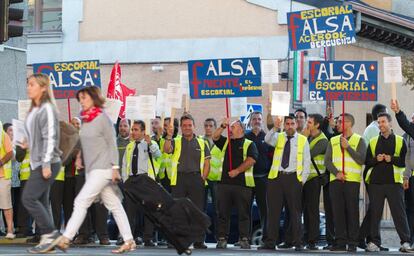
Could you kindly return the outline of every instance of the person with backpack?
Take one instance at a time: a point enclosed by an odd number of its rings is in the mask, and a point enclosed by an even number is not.
[[[138,120],[133,122],[131,133],[132,141],[127,145],[123,159],[123,180],[126,185],[141,175],[146,175],[155,181],[159,168],[159,159],[161,156],[161,152],[156,142],[151,140],[150,136],[145,134],[145,122]],[[133,232],[136,228],[136,216],[139,211],[143,216],[144,214],[142,209],[128,197],[125,197],[124,206]],[[154,227],[152,223],[148,218],[144,216],[144,222],[143,238],[144,246],[149,247],[155,246],[153,239]]]

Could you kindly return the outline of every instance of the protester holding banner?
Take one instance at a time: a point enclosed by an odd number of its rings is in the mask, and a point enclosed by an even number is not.
[[[2,209],[5,216],[6,221],[7,225],[7,232],[6,239],[14,239],[15,237],[14,233],[12,200],[11,189],[12,167],[12,160],[14,155],[13,148],[9,135],[3,130],[3,126],[0,121],[0,185],[0,209]]]
[[[267,238],[263,245],[258,249],[274,250],[279,237],[279,220],[284,202],[286,202],[289,213],[290,226],[292,224],[292,242],[297,252],[303,250],[302,242],[301,229],[302,193],[302,186],[307,180],[310,168],[310,156],[309,145],[305,136],[301,135],[296,131],[297,127],[295,116],[286,116],[284,119],[284,132],[279,133],[275,131],[281,126],[281,121],[279,117],[275,118],[274,127],[265,137],[265,142],[275,148],[272,165],[268,176],[267,191],[267,200],[268,206],[267,217]]]
[[[267,177],[271,166],[272,156],[272,152],[273,150],[264,140],[266,134],[263,129],[264,123],[263,116],[261,112],[251,112],[249,126],[253,129],[245,135],[246,139],[251,140],[255,144],[258,151],[258,158],[253,168],[253,173],[255,185],[253,188],[253,193],[252,200],[256,199],[256,203],[259,209],[260,219],[260,223],[263,230],[267,229],[266,228],[266,218],[267,210],[266,195],[266,191]],[[265,241],[267,237],[263,237],[262,240]],[[262,234],[266,234],[265,230]]]
[[[115,133],[112,122],[102,109],[105,101],[98,87],[85,87],[77,92],[77,98],[81,105],[82,109],[81,115],[83,120],[80,134],[85,170],[86,181],[80,192],[77,196],[75,200],[73,213],[66,227],[64,234],[53,241],[52,245],[64,251],[69,247],[70,242],[73,238],[84,220],[90,205],[99,197],[105,205],[113,214],[122,236],[125,242],[121,247],[112,251],[115,253],[121,253],[135,250],[136,246],[132,235],[127,216],[122,206],[121,201],[122,194],[117,184],[120,180],[118,152],[116,148]]]
[[[141,119],[133,122],[131,133],[131,142],[127,145],[123,161],[123,181],[127,184],[134,181],[139,175],[145,175],[155,180],[159,169],[159,159],[161,156],[161,152],[156,142],[151,140],[150,136],[145,134],[145,123]],[[132,231],[136,229],[137,212],[143,217],[144,223],[143,236],[144,246],[149,247],[155,246],[153,240],[154,226],[152,222],[145,216],[142,208],[128,197],[125,197],[125,203],[124,201],[125,208]]]
[[[379,113],[384,113],[388,111],[385,105],[379,104],[375,104],[372,109],[371,113],[373,120],[366,128],[364,132],[363,137],[367,145],[369,145],[370,140],[375,137],[377,137],[380,132],[379,126],[377,121]],[[358,247],[363,248],[361,249],[366,249],[367,243],[371,242],[372,238],[370,236],[370,228],[371,212],[370,208],[368,208],[360,228],[359,233],[359,242]],[[366,189],[368,195],[370,192],[369,188],[369,184],[365,182],[366,174],[369,168],[365,167],[363,176]],[[380,246],[380,251],[387,251],[390,249]],[[381,241],[381,237],[379,233],[379,237],[375,239]]]
[[[172,196],[176,198],[187,197],[202,211],[204,210],[205,188],[205,182],[209,173],[210,165],[210,151],[205,141],[194,134],[195,127],[193,117],[188,114],[181,116],[180,122],[180,126],[182,133],[182,137],[171,138],[174,134],[174,128],[171,124],[167,130],[167,135],[163,146],[164,152],[171,155],[171,176],[170,176]],[[192,245],[197,249],[205,249],[208,247],[204,244],[205,234],[203,233],[196,237],[196,242]]]
[[[213,135],[214,143],[221,152],[222,164],[218,179],[217,192],[217,210],[218,216],[216,238],[217,236],[217,243],[216,248],[223,249],[227,249],[227,240],[229,236],[231,215],[233,207],[237,207],[239,234],[239,241],[241,249],[250,249],[250,226],[252,199],[252,189],[255,185],[253,173],[253,166],[256,162],[259,154],[255,145],[252,141],[245,138],[245,127],[240,120],[234,121],[230,126],[231,132],[230,139],[231,147],[228,146],[229,139],[221,135],[225,130],[229,124],[229,119],[224,119],[219,128],[216,129]],[[229,148],[232,148],[230,153]]]
[[[414,138],[414,123],[410,123],[406,116],[404,112],[400,109],[399,104],[397,100],[392,100],[391,103],[391,108],[395,113],[396,118],[400,127],[412,138]]]
[[[380,113],[378,116],[378,123],[381,133],[370,140],[367,152],[366,163],[368,170],[365,180],[369,185],[370,211],[370,236],[372,240],[368,244],[366,250],[370,252],[379,252],[381,243],[379,238],[380,226],[380,222],[384,206],[384,200],[387,199],[396,228],[401,241],[400,252],[408,252],[410,249],[411,238],[404,204],[403,173],[405,170],[405,158],[407,150],[406,145],[402,137],[394,134],[391,129],[391,116],[387,113]]]
[[[39,227],[39,232],[41,236],[41,240],[39,244],[29,250],[30,253],[43,253],[47,252],[53,248],[52,241],[58,237],[59,233],[55,228],[52,218],[49,212],[49,194],[50,188],[60,169],[60,156],[61,152],[58,147],[60,136],[57,111],[48,75],[35,73],[28,78],[27,90],[28,96],[32,101],[31,107],[25,121],[26,134],[28,135],[28,143],[23,142],[21,147],[30,149],[30,163],[32,171],[23,191],[22,200],[24,205]]]
[[[309,135],[308,140],[310,144],[310,152],[311,158],[310,173],[306,182],[303,188],[303,207],[304,219],[305,233],[304,237],[307,244],[307,249],[312,250],[318,250],[316,244],[319,240],[319,224],[320,220],[319,215],[319,200],[322,186],[329,182],[328,177],[325,172],[326,170],[324,162],[324,157],[327,145],[328,145],[328,140],[325,135],[321,132],[320,128],[323,122],[323,116],[319,114],[310,114],[307,121],[307,125],[305,129],[309,131]],[[324,195],[324,205],[329,199],[329,195]]]
[[[338,118],[338,123],[345,122],[343,130],[342,125],[338,126],[339,130],[342,134],[331,138],[326,151],[325,158],[325,164],[327,169],[330,173],[330,178],[329,193],[331,200],[333,212],[335,233],[335,244],[330,251],[341,251],[356,252],[356,247],[358,243],[359,215],[359,191],[362,173],[362,166],[365,162],[366,148],[365,142],[361,136],[353,132],[352,128],[355,122],[354,118],[350,113],[345,113]],[[344,163],[341,155],[344,154]]]

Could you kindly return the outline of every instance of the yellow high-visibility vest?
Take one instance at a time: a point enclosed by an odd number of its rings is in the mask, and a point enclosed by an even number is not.
[[[170,178],[171,182],[171,186],[175,186],[177,182],[177,180],[178,166],[181,153],[182,139],[181,137],[176,137],[174,140],[174,151],[171,156],[171,176]],[[199,145],[201,150],[200,159],[200,171],[202,175],[204,170],[205,152],[205,142],[202,138],[196,137],[196,139]]]
[[[279,133],[275,148],[272,165],[268,177],[268,179],[274,179],[278,177],[279,168],[281,164],[284,149],[286,140],[287,137],[285,133]],[[302,182],[303,162],[303,155],[305,146],[307,141],[306,137],[300,134],[297,134],[298,138],[297,156],[297,178],[299,182]]]
[[[395,183],[403,183],[403,174],[405,170],[405,168],[403,167],[399,167],[395,165],[393,165],[393,171],[394,179]],[[395,157],[399,157],[403,146],[403,137],[396,135],[395,136],[395,150],[394,155]],[[379,137],[379,134],[378,136],[371,139],[369,143],[371,149],[371,153],[373,157],[376,157],[375,152]],[[369,185],[370,179],[370,178],[373,168],[370,168],[367,173],[366,178],[365,176],[365,180]]]
[[[325,173],[326,169],[324,161],[324,154],[319,154],[313,158],[316,165],[317,166],[320,173],[321,174]],[[324,133],[322,131],[319,136],[312,140],[309,145],[310,146],[310,150],[312,150],[317,143],[322,140],[324,140],[328,141],[328,140]],[[310,168],[310,173],[307,180],[310,180],[318,176],[318,174],[313,164],[314,163],[311,163]]]
[[[125,160],[127,161],[126,164],[126,174],[127,178],[131,173],[131,168],[132,154],[135,147],[135,141],[131,141],[127,146],[125,152],[126,156]],[[151,179],[155,180],[156,175],[158,175],[158,173],[160,166],[160,158],[162,157],[157,158],[153,158],[154,168],[152,166],[150,158],[148,156],[148,163],[147,161],[148,167],[148,175]],[[152,145],[157,143],[155,141],[151,141]]]
[[[349,182],[360,182],[361,180],[362,165],[358,164],[350,155],[347,150],[344,150],[345,157],[345,180]],[[341,134],[331,138],[332,154],[332,162],[337,169],[341,171],[342,169],[342,151],[340,142]],[[354,132],[348,141],[349,146],[356,151],[362,137]],[[336,176],[331,173],[330,176],[330,182],[336,180]]]

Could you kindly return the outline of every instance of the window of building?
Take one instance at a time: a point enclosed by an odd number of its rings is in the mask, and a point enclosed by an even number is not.
[[[26,31],[31,32],[56,31],[62,31],[62,0],[28,0],[28,16],[25,22]]]

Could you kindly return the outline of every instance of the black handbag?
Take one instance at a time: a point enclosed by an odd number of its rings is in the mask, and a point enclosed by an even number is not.
[[[327,172],[326,172],[323,174],[321,174],[313,158],[311,156],[311,161],[313,165],[316,170],[318,175],[318,179],[321,186],[323,186],[327,185],[330,181],[329,177],[329,173]]]

